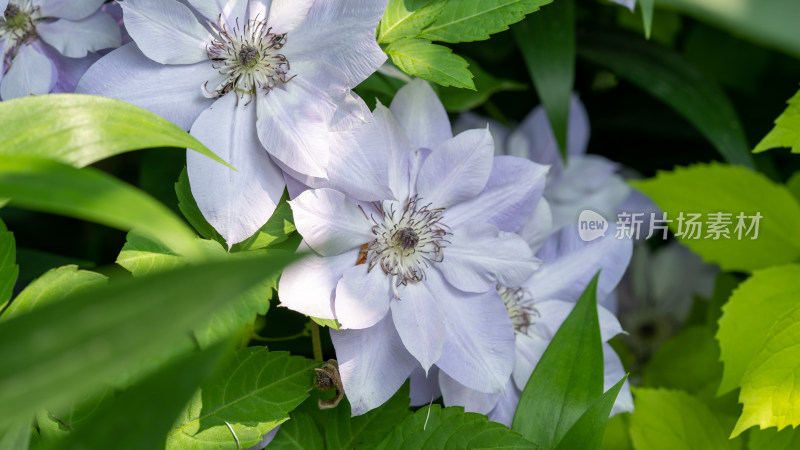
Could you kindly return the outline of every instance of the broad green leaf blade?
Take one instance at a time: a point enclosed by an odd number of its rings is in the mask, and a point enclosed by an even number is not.
[[[213,445],[220,449],[246,448],[258,443],[263,435],[288,419],[288,413],[305,400],[312,385],[313,375],[317,362],[283,352],[270,352],[265,348],[249,347],[237,351],[234,358],[202,385],[201,390],[191,401],[186,409],[179,417],[167,440],[167,449],[206,448]],[[233,430],[240,443],[238,447],[229,425]]]
[[[681,391],[673,391],[661,389],[639,389],[634,390],[636,409],[631,416],[630,432],[635,449],[660,450],[673,450],[677,449],[694,450],[732,450],[738,448],[739,442],[729,441],[727,433],[706,405],[695,398]]]
[[[742,413],[731,435],[735,437],[745,430],[756,425],[762,428],[776,427],[780,430],[788,426],[797,427],[800,423],[800,404],[796,400],[800,394],[800,386],[796,383],[800,370],[800,350],[798,346],[800,339],[800,305],[782,315],[770,329],[760,349],[750,362],[740,383],[741,388],[739,400],[744,406]]]
[[[323,442],[322,434],[320,432],[314,421],[308,414],[296,410],[289,413],[290,419],[283,424],[273,440],[269,445],[269,450],[296,450],[319,449],[325,448]]]
[[[500,424],[488,421],[487,416],[473,413],[465,413],[462,407],[443,408],[439,405],[434,404],[422,408],[404,420],[375,448],[379,450],[389,449],[394,450],[412,450],[424,448],[493,449],[540,449],[517,433]]]
[[[123,376],[146,360],[156,360],[166,352],[171,352],[175,342],[182,342],[189,330],[232,298],[236,297],[266,278],[274,275],[295,257],[285,255],[206,264],[135,279],[122,280],[107,286],[79,293],[0,323],[0,342],[14,342],[0,347],[0,405],[0,423],[47,408],[57,410],[93,392],[100,383],[113,381]]]
[[[800,153],[800,90],[792,98],[788,100],[788,106],[785,110],[775,121],[775,126],[759,143],[752,152],[759,153],[773,148],[784,147],[791,148],[791,153]]]
[[[533,372],[522,393],[512,425],[512,430],[519,432],[530,441],[544,448],[554,448],[581,416],[603,394],[603,354],[596,300],[597,274],[589,284],[570,314],[558,330]]]
[[[580,42],[578,54],[595,64],[606,67],[668,105],[694,125],[729,163],[753,168],[750,146],[733,105],[721,88],[703,75],[700,71],[673,51],[625,34],[587,33]]]
[[[161,370],[128,389],[106,404],[84,422],[81,427],[53,448],[67,450],[100,449],[130,450],[163,448],[171,425],[187,403],[202,381],[211,375],[223,356],[225,346],[218,346],[203,352],[193,353],[172,362]]]
[[[645,36],[649,41],[651,34],[654,4],[655,0],[638,0],[637,2],[639,6],[641,11]]]
[[[622,414],[617,414],[610,418],[607,423],[601,447],[602,450],[634,450],[629,433],[630,413],[624,413]]]
[[[526,15],[538,10],[542,6],[552,2],[552,0],[472,0],[468,1],[449,1],[436,20],[424,29],[420,37],[433,41],[439,41],[452,43],[476,41],[488,39],[490,34],[500,32],[508,29],[510,25],[523,19]]]
[[[32,417],[27,418],[23,415],[0,425],[0,450],[28,450],[30,441],[32,426]]]
[[[349,402],[345,399],[333,410],[332,417],[327,420],[325,427],[325,437],[326,447],[330,449],[359,448],[372,448],[378,444],[402,421],[411,414],[409,410],[410,400],[408,382],[383,405],[360,416],[351,417],[351,410]]]
[[[42,444],[46,447],[51,447],[74,431],[83,427],[83,423],[102,407],[111,400],[114,394],[113,388],[109,387],[104,389],[99,393],[94,393],[85,398],[72,403],[68,407],[60,409],[54,412],[46,411],[39,411],[36,416],[36,424]]]
[[[385,50],[396,66],[408,74],[414,76],[446,86],[452,86],[462,88],[475,89],[471,72],[467,69],[468,63],[463,58],[452,53],[451,49],[443,46],[434,44],[427,40],[421,39],[403,39],[390,43]]]
[[[137,230],[132,230],[127,235],[126,242],[117,258],[116,262],[137,277],[170,270],[187,265],[187,260],[160,242],[151,239],[143,235]],[[216,241],[197,239],[196,244],[204,253],[207,260],[225,260],[229,259],[229,253]]]
[[[95,222],[124,230],[136,229],[143,234],[167,244],[183,255],[194,258],[202,258],[201,253],[196,244],[196,238],[189,228],[167,208],[144,193],[106,174],[91,168],[78,169],[53,161],[32,157],[0,155],[0,197],[11,198],[11,204],[19,207],[64,215]]]
[[[224,238],[207,222],[192,195],[187,171],[185,167],[179,177],[178,181],[175,185],[175,189],[178,200],[178,206],[181,212],[189,223],[203,238],[213,240],[218,242],[226,248],[228,248]]]
[[[247,250],[260,249],[279,244],[287,239],[296,229],[294,224],[292,210],[288,203],[289,197],[286,190],[272,215],[268,220],[266,224],[259,229],[253,236],[233,246],[231,251],[242,251]]]
[[[643,385],[649,387],[659,387],[671,389],[679,389],[695,395],[709,386],[713,388],[718,384],[722,373],[722,365],[719,360],[719,347],[716,341],[712,330],[704,326],[693,326],[686,328],[660,346],[643,370]]]
[[[800,448],[800,431],[788,428],[778,432],[777,429],[758,430],[752,430],[748,436],[748,450],[791,450]]]
[[[596,450],[601,448],[602,443],[605,430],[613,406],[620,390],[627,379],[627,375],[605,392],[590,406],[568,431],[558,444],[556,450],[569,450],[573,449],[592,450]]]
[[[795,307],[800,296],[800,265],[793,264],[769,268],[754,272],[750,278],[740,284],[724,307],[717,334],[724,368],[722,380],[719,390],[720,394],[733,390],[740,385],[749,365],[763,347],[771,328],[783,315]]]
[[[474,76],[473,81],[476,87],[476,91],[452,87],[443,87],[439,89],[439,96],[445,108],[449,112],[458,113],[467,111],[478,107],[488,101],[491,96],[496,93],[506,91],[519,91],[526,90],[528,87],[524,84],[513,80],[498,78],[489,73],[479,66],[473,60],[466,58],[469,64],[470,69]]]
[[[424,28],[435,21],[448,2],[439,0],[417,0],[413,1],[405,0],[390,0],[384,12],[378,32],[378,43],[389,43],[404,38],[414,38],[419,36]]]
[[[684,214],[684,219],[688,219],[690,214],[702,214],[697,220],[701,225],[699,235],[684,223],[681,232],[686,232],[686,236],[680,237],[681,241],[709,262],[717,263],[725,271],[748,271],[794,261],[800,256],[800,237],[796,228],[800,220],[800,206],[785,187],[774,183],[761,174],[742,167],[711,163],[676,168],[674,172],[659,172],[655,178],[630,183],[636,188],[648,195],[667,215],[672,231],[678,233],[680,212]],[[715,240],[704,223],[711,220],[708,215],[718,213],[730,214],[730,224],[724,228],[728,231],[729,239],[722,236]],[[758,234],[755,240],[755,227],[748,235],[747,230],[753,225],[755,215],[762,216],[758,221]],[[744,226],[740,238],[736,228],[741,222]],[[742,213],[742,219],[736,219]]]
[[[45,96],[31,96],[0,102],[0,136],[4,137],[0,145],[0,155],[24,155],[41,157],[80,167],[88,165],[111,156],[133,150],[162,147],[189,148],[225,165],[231,167],[188,133],[165,119],[138,107],[118,100],[96,96],[72,94],[53,94]]]
[[[546,111],[562,157],[566,160],[569,110],[575,75],[576,44],[575,31],[575,9],[574,0],[559,0],[537,13],[529,17],[512,28],[517,44],[521,51],[537,93]]]
[[[56,302],[89,289],[105,285],[108,277],[94,272],[81,270],[75,265],[70,265],[50,270],[27,286],[13,301],[2,317],[3,321],[31,311],[47,304]]]
[[[4,222],[0,219],[0,312],[4,306],[11,298],[14,286],[17,280],[19,272],[19,266],[15,263],[16,257],[16,245],[13,233],[8,231]]]

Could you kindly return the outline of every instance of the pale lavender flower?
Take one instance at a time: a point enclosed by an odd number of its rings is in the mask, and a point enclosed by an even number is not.
[[[389,109],[378,104],[373,124],[383,138],[371,150],[381,157],[372,163],[379,166],[363,172],[386,172],[385,178],[363,180],[366,190],[388,193],[379,202],[365,203],[330,188],[307,190],[291,201],[296,227],[315,253],[284,271],[278,288],[282,305],[316,318],[337,319],[344,331],[331,331],[344,386],[354,414],[361,414],[383,404],[420,365],[424,372],[436,368],[468,387],[490,394],[504,390],[514,365],[514,330],[496,285],[517,285],[529,278],[539,264],[525,241],[514,232],[530,218],[544,189],[547,167],[517,157],[493,157],[493,141],[488,129],[468,130],[454,137],[445,110],[431,88],[420,79],[399,90]]]
[[[335,146],[348,144],[353,138],[334,134],[357,127],[369,119],[369,109],[349,90],[374,72],[387,58],[375,41],[375,30],[388,0],[126,0],[122,2],[126,29],[134,41],[102,58],[81,80],[79,91],[112,97],[143,107],[188,130],[213,151],[237,169],[238,173],[193,152],[188,152],[187,165],[192,192],[205,217],[231,245],[252,235],[271,215],[285,188],[283,169],[295,176],[307,176],[325,180],[331,178],[330,167],[347,150]]]
[[[96,59],[96,51],[120,46],[120,29],[111,16],[99,10],[104,0],[0,0],[0,11],[4,12],[0,20],[0,97],[5,100],[31,95],[39,95],[54,92],[72,92],[81,76]]]
[[[631,11],[635,10],[634,9],[636,4],[636,0],[610,0],[612,2],[626,7]]]

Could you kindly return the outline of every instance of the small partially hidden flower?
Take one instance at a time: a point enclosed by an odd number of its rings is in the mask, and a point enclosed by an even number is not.
[[[51,92],[72,92],[78,80],[96,58],[89,54],[104,49],[118,47],[121,43],[120,30],[113,18],[99,9],[104,0],[74,0],[69,2],[62,0],[2,0],[0,4],[0,74],[0,97],[5,100],[31,95],[39,95]]]

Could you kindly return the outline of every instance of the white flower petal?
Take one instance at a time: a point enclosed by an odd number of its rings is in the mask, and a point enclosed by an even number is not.
[[[448,225],[454,228],[460,224],[478,220],[492,224],[503,231],[516,232],[530,218],[544,192],[547,175],[549,168],[532,162],[528,160],[510,156],[494,157],[490,175],[484,189],[476,196],[449,208],[445,214]]]
[[[205,61],[210,65],[206,48],[213,39],[209,31],[200,24],[192,11],[186,6],[174,0],[127,0],[121,3],[124,13],[124,23],[128,32],[144,54],[152,60],[164,64],[191,64]]]
[[[379,267],[368,271],[368,264],[355,265],[356,260],[352,260],[353,267],[347,269],[337,284],[334,303],[336,317],[344,329],[363,329],[374,325],[386,316],[390,306],[391,290],[390,279]]]
[[[489,420],[503,424],[510,428],[521,396],[521,392],[510,380],[505,391],[505,395],[501,397],[496,406],[488,415]]]
[[[49,45],[43,45],[38,48],[51,62],[54,66],[57,77],[50,93],[74,93],[77,85],[81,77],[87,72],[90,67],[100,59],[99,53],[91,53],[82,58],[70,58],[62,55]]]
[[[22,45],[10,66],[0,85],[0,95],[4,101],[31,95],[41,95],[46,94],[51,90],[53,79],[53,66],[50,60],[31,45]]]
[[[611,346],[607,343],[603,343],[604,365],[604,384],[603,391],[607,391],[622,379],[627,374],[619,357]],[[627,412],[632,412],[634,409],[634,405],[628,379],[626,380],[619,393],[612,408],[611,415]]]
[[[481,192],[485,187],[492,171],[493,149],[493,141],[487,128],[483,130],[469,130],[462,133],[438,146],[422,164],[416,183],[417,192],[426,203],[431,203],[436,207],[449,207],[473,198]]]
[[[379,103],[374,110],[374,122],[379,129],[384,140],[382,148],[388,153],[389,166],[387,180],[390,187],[396,199],[401,200],[410,197],[409,176],[409,160],[412,148],[406,135],[389,109]]]
[[[34,3],[38,5],[41,13],[43,17],[50,17],[61,18],[71,20],[79,20],[87,17],[96,11],[101,7],[105,0],[34,0]]]
[[[444,319],[436,304],[438,300],[426,285],[426,281],[412,282],[399,289],[400,298],[391,302],[392,315],[396,329],[406,348],[419,362],[426,372],[440,358],[445,339]]]
[[[310,247],[324,256],[336,255],[348,250],[356,248],[371,241],[374,237],[371,231],[371,224],[361,210],[347,199],[343,193],[325,188],[306,191],[290,202],[294,217],[295,225]]]
[[[534,334],[529,335],[518,333],[515,338],[515,365],[513,371],[512,377],[515,384],[520,390],[524,390],[533,371],[544,353],[552,338],[552,335],[545,338]]]
[[[378,45],[375,38],[376,28],[386,6],[388,0],[340,0],[336,1],[316,0],[301,23],[287,35],[287,41],[282,51],[293,65],[298,61],[321,60],[338,68],[346,74],[350,87],[355,87],[380,67],[387,58]],[[295,7],[296,0],[283,0],[279,3],[291,3],[292,7],[284,6],[280,14],[275,13],[274,18],[280,26],[290,26],[297,21],[298,15],[286,14],[286,9]],[[277,0],[273,0],[273,8],[276,7]],[[298,12],[302,12],[302,8],[298,8]],[[273,19],[273,11],[269,15]]]
[[[278,34],[285,34],[294,31],[297,26],[305,20],[315,0],[272,0],[268,1],[256,2],[251,1],[251,11],[250,15],[251,19],[255,19],[257,15],[262,21],[267,16],[264,11],[268,9],[268,15],[267,26],[272,28],[272,32]],[[266,4],[266,8],[262,7],[257,7],[258,3]]]
[[[538,251],[553,231],[552,218],[552,214],[549,203],[546,199],[542,198],[537,204],[536,208],[527,221],[517,232],[528,244],[534,252]]]
[[[331,338],[336,351],[336,355],[343,384],[353,415],[360,415],[385,403],[402,385],[417,365],[415,358],[408,353],[394,327],[391,317],[389,315],[372,327],[361,330],[330,330]]]
[[[501,232],[495,227],[488,224],[474,223],[454,229],[448,239],[450,243],[444,250],[444,258],[436,267],[441,271],[447,281],[460,290],[479,293],[495,289],[498,284],[504,286],[517,286],[529,278],[540,264],[524,240],[516,234]]]
[[[246,19],[246,13],[248,4],[248,0],[188,0],[188,3],[192,6],[201,14],[212,23],[216,24],[221,17],[227,25],[232,27],[236,25],[236,19],[240,20],[239,24],[243,26]]]
[[[264,225],[271,216],[284,191],[285,185],[281,171],[271,160],[259,142],[255,130],[255,105],[236,104],[235,96],[224,96],[199,116],[192,127],[191,134],[221,158],[238,170],[233,170],[194,151],[187,151],[187,170],[193,195],[205,218],[225,239],[229,246],[248,238]]]
[[[631,11],[633,11],[635,7],[636,3],[636,0],[609,0],[611,1],[626,7]]]
[[[410,406],[420,406],[430,404],[434,400],[442,395],[439,386],[439,369],[435,365],[431,367],[426,376],[425,372],[419,364],[411,374],[409,378],[410,386]]]
[[[469,389],[450,377],[444,372],[440,371],[439,378],[443,401],[446,407],[455,406],[463,406],[466,412],[472,412],[482,414],[487,414],[494,409],[500,399],[504,395],[501,393],[485,393]]]
[[[5,58],[0,57],[0,83],[1,83],[5,73]],[[6,41],[4,40],[0,40],[0,55],[4,55],[5,53]],[[2,8],[2,1],[4,0],[0,0],[0,8]]]
[[[322,257],[310,252],[311,249],[303,241],[297,251],[310,253],[304,258],[284,269],[280,278],[278,290],[280,305],[304,314],[322,319],[336,319],[333,308],[334,295],[337,283],[347,269],[351,268],[358,258],[358,251],[354,250],[330,257]]]
[[[401,127],[408,136],[413,149],[423,148],[434,149],[453,137],[449,120],[443,105],[434,91],[424,80],[415,79],[399,90],[393,99],[390,108]]]
[[[550,340],[554,337],[557,331],[574,307],[576,303],[557,300],[545,300],[547,301],[536,302],[532,304],[538,314],[538,316],[529,328],[528,335],[536,335],[544,339]],[[598,305],[598,317],[601,334],[601,339],[606,342],[615,336],[623,332],[622,328],[617,318],[608,310],[604,307]]]
[[[218,75],[207,62],[190,65],[169,66],[156,63],[144,56],[134,43],[129,43],[103,57],[87,71],[78,84],[76,92],[103,96],[122,100],[148,110],[174,123],[184,129],[189,129],[202,111],[209,107],[215,100],[204,97],[202,93],[203,84]]]
[[[464,112],[458,116],[453,126],[453,132],[457,134],[470,129],[484,129],[488,127],[491,134],[494,140],[494,146],[495,156],[499,156],[507,154],[506,149],[506,143],[509,133],[508,129],[494,119],[485,118],[470,112]]]
[[[38,24],[37,30],[43,40],[60,52],[64,56],[72,58],[83,58],[90,52],[95,52],[103,49],[120,47],[121,43],[121,35],[119,27],[114,19],[107,13],[99,11],[94,14],[79,21],[72,21],[63,19],[48,23]]]

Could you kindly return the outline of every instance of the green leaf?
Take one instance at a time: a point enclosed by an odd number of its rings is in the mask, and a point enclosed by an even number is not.
[[[603,355],[596,301],[597,274],[583,293],[575,306],[558,330],[542,356],[522,393],[511,427],[532,442],[544,448],[554,448],[581,416],[603,393]]]
[[[0,347],[0,405],[0,423],[44,409],[58,410],[90,394],[102,383],[118,379],[147,360],[157,359],[160,355],[173,351],[174,343],[183,341],[191,328],[229,301],[266,278],[273,276],[295,256],[273,256],[199,265],[141,278],[121,280],[107,286],[81,292],[0,323],[0,342],[14,342]]]
[[[572,449],[593,450],[600,449],[603,441],[604,432],[612,409],[620,390],[627,379],[627,375],[605,392],[585,411],[559,442],[556,448],[558,450],[568,450]]]
[[[626,34],[586,33],[579,45],[579,55],[595,64],[606,67],[668,105],[694,125],[728,162],[754,168],[749,145],[734,107],[722,89],[677,53],[650,42],[646,42]]]
[[[309,318],[319,325],[323,327],[328,327],[334,329],[338,331],[340,329],[340,325],[336,319],[323,319],[312,317]]]
[[[446,86],[453,86],[461,88],[475,89],[471,72],[467,69],[468,63],[463,58],[452,53],[451,49],[443,46],[434,44],[424,39],[403,39],[393,42],[386,47],[385,51],[392,59],[395,65],[408,74],[414,76]]]
[[[800,423],[800,406],[796,400],[800,394],[800,388],[796,381],[800,373],[800,349],[797,344],[800,340],[800,305],[781,316],[770,329],[761,347],[749,363],[740,383],[741,388],[739,400],[744,406],[742,413],[731,435],[732,438],[756,424],[761,428],[776,427],[780,430],[787,426],[797,427]],[[753,311],[752,314],[760,314],[760,311]]]
[[[120,394],[112,401],[105,404],[55,448],[67,450],[100,449],[130,450],[163,448],[171,425],[187,403],[202,381],[212,374],[224,353],[225,346],[220,346],[202,352],[192,353],[169,364],[161,370]]]
[[[490,34],[500,32],[508,29],[510,25],[523,19],[526,15],[538,10],[542,6],[552,2],[552,0],[472,0],[468,1],[448,1],[445,8],[441,11],[436,20],[424,29],[420,37],[433,41],[439,41],[452,43],[476,41],[488,39]]]
[[[0,145],[0,155],[24,155],[41,157],[80,167],[131,150],[162,147],[189,148],[225,165],[231,167],[188,133],[165,119],[138,107],[115,99],[95,96],[71,94],[53,94],[45,96],[31,96],[0,102],[0,136],[4,137]]]
[[[164,245],[145,236],[136,230],[132,230],[127,234],[126,242],[117,258],[116,262],[137,277],[159,272],[172,270],[186,265],[186,259]],[[228,252],[216,241],[197,239],[195,244],[203,250],[208,260],[226,260],[229,256]]]
[[[653,16],[654,0],[638,0],[637,2],[639,6],[641,11],[645,36],[649,41],[651,34]]]
[[[79,270],[74,264],[50,270],[27,286],[13,301],[2,317],[3,321],[31,311],[47,304],[56,302],[89,289],[105,285],[107,278],[103,275],[89,271]]]
[[[260,249],[275,245],[285,241],[296,229],[294,224],[292,210],[288,203],[289,198],[287,190],[284,193],[274,212],[265,225],[260,228],[253,236],[233,246],[232,251],[240,251],[256,249]]]
[[[643,370],[643,385],[649,387],[659,387],[683,390],[692,394],[696,394],[710,385],[717,386],[722,373],[722,365],[719,361],[719,349],[712,330],[704,326],[694,326],[686,328],[660,346]]]
[[[634,391],[636,410],[631,416],[631,438],[636,449],[659,450],[673,450],[677,449],[694,450],[730,450],[738,448],[739,442],[729,441],[725,430],[708,408],[702,402],[686,393],[661,389],[649,389],[639,388]]]
[[[512,28],[517,44],[521,51],[537,93],[546,111],[562,157],[566,160],[570,101],[574,85],[576,56],[575,20],[575,9],[574,0],[559,0],[536,15],[532,15]]]
[[[773,148],[784,147],[791,148],[791,153],[800,153],[800,90],[792,98],[788,100],[788,106],[785,110],[775,121],[775,126],[759,143],[752,152],[759,153]]]
[[[787,189],[789,190],[797,201],[800,202],[800,172],[796,172],[787,180],[786,185]]]
[[[178,206],[181,212],[189,223],[203,238],[215,240],[226,248],[227,246],[225,239],[207,222],[192,196],[191,189],[186,168],[184,168],[179,177],[178,181],[175,185],[176,194],[179,202]]]
[[[748,450],[791,450],[800,448],[800,432],[795,429],[786,429],[779,431],[776,429],[769,429],[765,430],[753,430],[749,433],[748,440]]]
[[[307,414],[296,410],[289,413],[290,419],[282,425],[275,437],[269,445],[269,450],[287,450],[294,449],[298,450],[317,449],[325,448],[323,442],[322,434],[312,418]]]
[[[655,178],[632,182],[633,186],[648,195],[667,215],[672,231],[677,232],[679,214],[701,213],[702,217],[698,221],[705,224],[709,213],[730,213],[729,238],[720,237],[716,240],[708,238],[707,227],[703,226],[699,238],[681,238],[681,242],[703,257],[704,261],[718,263],[722,269],[728,271],[749,271],[793,261],[800,257],[800,236],[796,231],[796,226],[800,221],[800,206],[784,186],[773,183],[763,175],[741,167],[713,164],[699,164],[684,168],[679,167],[672,172],[659,172]],[[761,215],[757,239],[752,239],[754,234],[747,235],[744,229],[740,240],[735,228],[739,221],[736,217],[741,213],[747,216]],[[746,218],[743,224],[749,227],[752,221]]]
[[[724,307],[717,335],[721,351],[721,359],[724,364],[723,375],[719,390],[720,394],[730,391],[740,385],[748,366],[765,344],[769,332],[779,318],[796,306],[800,291],[800,265],[793,264],[770,268],[754,272],[750,278],[740,284]]]
[[[422,408],[402,421],[375,449],[381,450],[386,449],[398,450],[426,448],[490,449],[535,449],[540,448],[527,441],[519,434],[498,423],[490,422],[485,415],[473,413],[465,413],[462,407],[443,408],[439,405],[435,404]]]
[[[32,418],[23,415],[0,425],[0,450],[28,450],[32,427]]]
[[[470,68],[474,76],[473,80],[476,90],[471,90],[452,87],[443,87],[439,89],[439,96],[446,110],[453,113],[464,112],[478,107],[488,101],[491,96],[496,93],[506,91],[519,91],[528,89],[526,85],[512,80],[497,78],[492,75],[479,66],[473,60],[466,58]]]
[[[601,447],[602,450],[635,450],[631,441],[629,431],[630,413],[623,413],[615,415],[608,420]]]
[[[433,1],[427,0],[410,2],[406,0],[390,0],[384,12],[380,25],[378,35],[378,43],[389,43],[404,38],[411,38],[418,37],[424,28],[433,22],[439,15],[448,2],[437,0]]]
[[[263,435],[288,419],[289,412],[306,399],[313,380],[313,369],[319,363],[297,356],[291,356],[285,352],[270,352],[265,348],[249,347],[237,351],[235,357],[212,378],[203,383],[201,390],[191,401],[188,407],[180,416],[167,440],[167,449],[206,448],[213,445],[220,449],[246,448],[258,443]],[[232,429],[238,439],[239,446],[230,430]]]
[[[113,395],[113,388],[105,388],[99,393],[94,393],[86,398],[74,402],[68,407],[54,412],[44,411],[39,411],[36,416],[36,423],[42,443],[51,446],[57,442],[61,441],[74,430],[82,428],[85,421],[91,417],[97,410],[110,401]]]
[[[8,231],[4,222],[0,219],[0,305],[5,305],[11,298],[14,286],[17,280],[19,272],[19,266],[15,263],[16,255],[16,245],[13,233]],[[0,311],[2,311],[2,306],[0,306]]]
[[[14,206],[40,211],[54,213],[95,222],[124,230],[137,229],[142,233],[166,244],[180,253],[193,258],[201,258],[202,254],[196,244],[194,233],[167,208],[142,192],[102,172],[91,168],[77,169],[54,161],[21,156],[0,156],[0,197],[8,197]]]
[[[385,403],[379,407],[359,416],[351,417],[351,410],[349,402],[345,399],[333,410],[332,417],[326,422],[325,431],[326,448],[332,449],[372,448],[378,444],[403,420],[410,415],[409,408],[410,403],[409,390],[409,384],[407,383]]]

